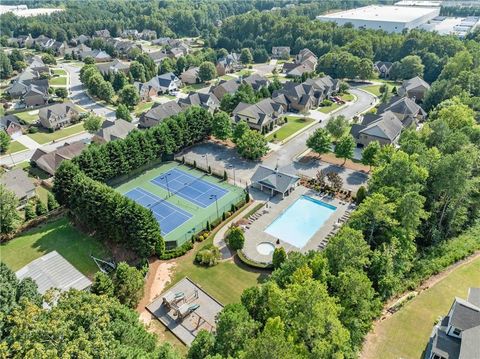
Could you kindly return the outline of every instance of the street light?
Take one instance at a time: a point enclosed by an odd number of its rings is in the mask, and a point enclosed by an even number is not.
[[[234,181],[234,185],[236,185],[235,169],[235,167],[231,164],[230,163],[229,168],[232,168]]]
[[[159,178],[161,179],[165,179],[166,181],[168,196],[172,195],[171,194],[170,190],[169,189],[168,176],[172,175],[170,174],[172,173],[168,173],[163,176]]]
[[[217,213],[217,218],[219,218],[218,203],[217,199],[218,199],[217,195],[215,194],[211,194],[209,198],[211,199],[215,198],[216,209]]]

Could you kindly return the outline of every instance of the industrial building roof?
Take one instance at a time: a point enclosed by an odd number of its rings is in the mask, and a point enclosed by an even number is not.
[[[372,5],[363,7],[319,16],[316,18],[328,21],[328,19],[344,19],[372,21],[382,21],[407,23],[433,12],[438,12],[438,8],[430,7],[416,7],[413,12],[411,7],[405,6],[388,6]]]

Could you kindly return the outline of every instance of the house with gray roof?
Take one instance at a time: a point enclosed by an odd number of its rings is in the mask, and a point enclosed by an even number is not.
[[[102,29],[104,30],[99,30],[94,32],[94,37],[106,38],[110,38],[111,36],[111,35],[108,29]]]
[[[27,174],[24,170],[18,168],[5,172],[0,178],[0,184],[4,185],[8,191],[13,192],[19,201],[19,208],[23,207],[27,202],[28,200],[36,195],[35,186],[33,181]]]
[[[199,75],[199,67],[190,67],[190,68],[184,71],[180,76],[182,83],[187,84],[196,84],[201,82]]]
[[[382,113],[386,111],[390,111],[396,115],[399,120],[403,123],[404,127],[407,127],[413,125],[417,126],[418,124],[422,122],[426,119],[427,113],[413,100],[407,97],[392,97],[388,103],[382,104],[378,107],[377,113]]]
[[[213,93],[208,93],[190,92],[186,98],[180,98],[177,103],[184,109],[194,105],[197,105],[207,110],[212,113],[220,106],[220,102]]]
[[[277,59],[288,59],[290,56],[290,47],[286,46],[281,46],[275,47],[276,46],[272,47],[272,58]]]
[[[317,57],[310,49],[304,48],[297,54],[293,63],[285,63],[283,67],[283,71],[287,77],[301,77],[305,73],[310,73],[315,71],[318,61]]]
[[[374,72],[375,70],[378,74],[380,78],[389,78],[390,71],[393,65],[393,63],[392,62],[382,61],[376,61],[374,64]]]
[[[139,93],[141,101],[149,101],[152,97],[160,94],[164,94],[176,91],[182,86],[182,82],[174,73],[170,72],[168,73],[156,76],[147,82],[143,83],[138,82],[134,82],[134,86],[136,87]]]
[[[219,76],[222,76],[226,74],[235,72],[243,68],[243,66],[240,61],[240,54],[232,52],[226,56],[218,59],[217,62],[216,66],[217,72]]]
[[[33,164],[47,173],[53,176],[60,165],[64,160],[70,160],[79,155],[87,145],[89,141],[78,141],[71,143],[66,143],[62,146],[53,151],[48,152],[41,148],[37,149],[32,156],[31,161]]]
[[[480,358],[480,288],[469,288],[467,300],[456,297],[447,315],[440,320],[434,327],[425,352],[425,358],[430,359],[465,359]]]
[[[430,85],[418,76],[408,80],[404,80],[401,87],[399,87],[397,91],[400,96],[406,96],[415,100],[415,101],[419,100],[420,101],[424,99],[426,92],[430,89]]]
[[[267,87],[270,83],[270,81],[265,77],[258,74],[253,74],[249,76],[242,79],[242,83],[247,84],[249,84],[255,91],[259,91],[262,87]]]
[[[93,141],[99,143],[104,143],[112,141],[119,139],[125,139],[129,133],[137,127],[135,125],[129,122],[122,119],[117,119],[115,121],[107,120],[102,123],[102,128],[93,136]]]
[[[128,73],[130,69],[130,63],[121,61],[118,59],[114,59],[112,62],[100,63],[96,65],[96,66],[100,73],[104,76],[110,73],[116,73],[120,71],[126,74],[128,74]]]
[[[211,92],[221,101],[223,98],[225,94],[233,94],[237,91],[241,84],[241,80],[237,78],[232,79],[228,80],[223,80],[216,86],[211,89]]]
[[[56,251],[53,251],[31,262],[17,271],[16,276],[19,280],[23,280],[25,278],[31,278],[37,285],[39,293],[43,295],[50,289],[55,288],[60,289],[60,291],[67,291],[70,289],[84,290],[90,287],[92,283],[88,278],[79,271],[68,261]]]
[[[171,116],[176,115],[184,110],[173,100],[162,104],[157,103],[149,110],[141,115],[139,122],[139,127],[144,128],[149,128],[154,126],[158,124],[165,119]]]
[[[64,103],[59,103],[39,109],[39,116],[40,124],[47,129],[54,131],[64,127],[68,126],[77,119],[79,114],[72,102],[69,101]]]
[[[243,120],[248,124],[250,128],[257,130],[263,133],[265,133],[272,129],[276,125],[279,118],[284,112],[282,106],[269,98],[266,98],[254,104],[250,104],[241,102],[236,106],[232,113],[234,122],[237,123]]]
[[[260,165],[256,170],[251,179],[251,182],[253,187],[269,193],[272,197],[277,194],[281,194],[283,198],[292,192],[299,183],[300,178],[295,175],[280,171],[277,168],[273,169],[264,165]]]
[[[5,115],[7,116],[0,117],[0,130],[5,131],[13,140],[22,135],[22,126],[17,116],[13,115]]]
[[[159,65],[164,59],[168,58],[168,54],[164,50],[161,50],[157,51],[148,53],[148,56],[153,60],[156,65]]]
[[[97,50],[84,51],[79,53],[78,55],[81,60],[83,60],[87,57],[92,57],[96,63],[101,62],[110,62],[112,59],[110,55],[104,51],[102,50],[97,49]]]

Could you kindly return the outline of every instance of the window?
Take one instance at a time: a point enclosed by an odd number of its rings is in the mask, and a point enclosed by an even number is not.
[[[460,336],[461,332],[461,330],[457,328],[454,328],[453,333],[454,335],[459,336]]]
[[[432,359],[447,359],[445,358],[444,357],[439,355],[435,353],[434,353],[432,357]]]

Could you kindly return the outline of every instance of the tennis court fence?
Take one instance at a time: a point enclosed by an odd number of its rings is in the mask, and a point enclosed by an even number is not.
[[[180,246],[202,231],[207,229],[208,225],[215,226],[219,224],[223,220],[245,204],[245,199],[246,195],[244,191],[240,189],[234,192],[235,196],[228,204],[220,205],[216,202],[212,204],[213,208],[213,213],[210,215],[194,222],[189,221],[190,229],[184,233],[173,236],[168,234],[165,239],[166,249],[169,250]],[[198,210],[198,207],[192,204],[191,205],[185,205],[185,201],[180,202],[174,196],[169,198],[169,202],[185,207],[187,209]],[[193,207],[189,208],[189,206]]]

